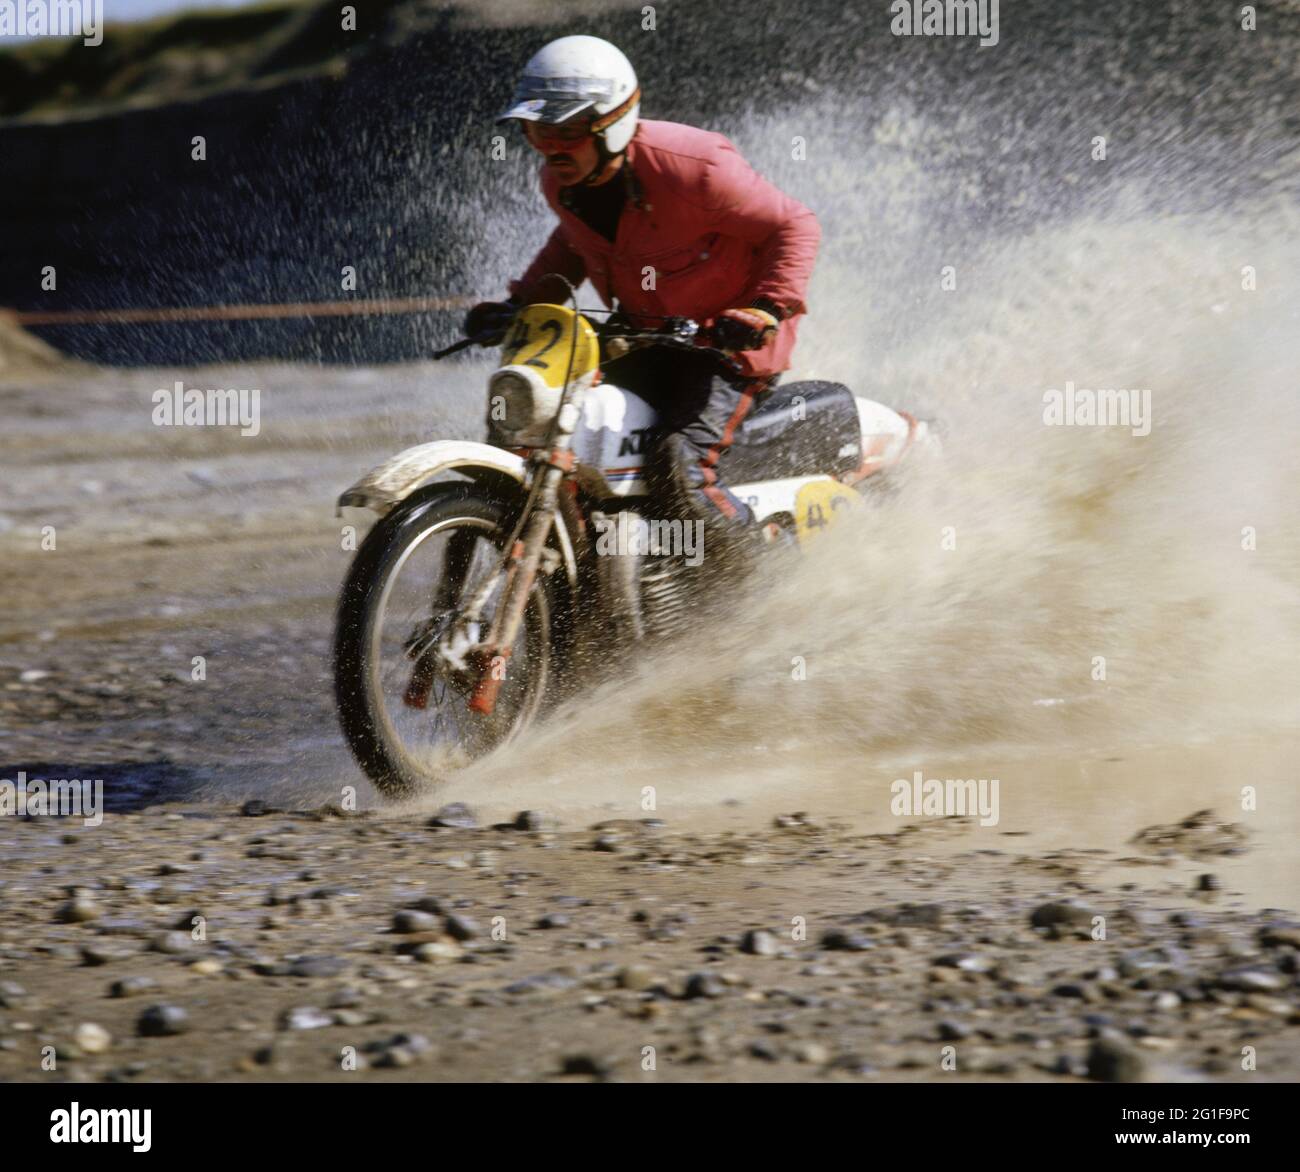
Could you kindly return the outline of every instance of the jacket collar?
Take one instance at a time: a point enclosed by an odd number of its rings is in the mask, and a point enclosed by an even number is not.
[[[636,136],[634,136],[627,150],[624,162],[613,182],[622,181],[628,204],[641,210],[652,211],[652,206],[644,200],[644,185],[636,173],[634,163],[637,144]],[[573,186],[563,186],[558,188],[557,199],[562,206],[568,209],[572,208]]]

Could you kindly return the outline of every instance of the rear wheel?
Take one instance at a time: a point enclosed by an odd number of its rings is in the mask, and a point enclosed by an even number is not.
[[[405,796],[510,740],[533,720],[547,695],[553,668],[556,601],[551,580],[540,575],[532,590],[514,649],[504,663],[505,677],[492,715],[482,715],[467,708],[478,675],[463,653],[488,632],[505,577],[498,570],[503,549],[517,518],[517,505],[492,498],[476,484],[457,483],[438,486],[398,506],[374,527],[360,548],[345,581],[337,613],[334,662],[336,703],[342,728],[352,752],[377,789],[387,796]],[[484,599],[478,623],[466,622],[467,609],[474,598]]]

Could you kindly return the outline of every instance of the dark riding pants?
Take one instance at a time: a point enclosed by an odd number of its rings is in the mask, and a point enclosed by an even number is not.
[[[607,364],[608,381],[645,399],[660,415],[657,436],[649,457],[649,479],[652,495],[673,519],[703,521],[706,544],[727,552],[756,541],[753,512],[725,486],[726,455],[744,419],[777,377],[745,378],[730,371],[711,355],[664,349],[644,349]]]

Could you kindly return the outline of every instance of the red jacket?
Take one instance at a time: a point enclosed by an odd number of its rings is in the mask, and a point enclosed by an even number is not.
[[[706,325],[724,309],[748,306],[756,297],[766,297],[786,313],[775,337],[762,348],[737,356],[748,374],[759,376],[786,370],[796,338],[797,316],[806,312],[804,298],[821,237],[815,214],[756,173],[723,135],[674,123],[642,120],[630,143],[623,169],[630,190],[613,243],[594,231],[565,206],[564,190],[547,168],[542,168],[543,194],[560,219],[557,228],[522,277],[510,285],[510,294],[527,299],[529,287],[546,273],[559,272],[577,285],[587,276],[607,307],[615,297],[625,312],[692,317]]]

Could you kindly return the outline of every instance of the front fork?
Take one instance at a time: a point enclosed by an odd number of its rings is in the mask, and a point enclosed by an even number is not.
[[[559,508],[559,494],[563,482],[577,466],[571,440],[580,415],[579,401],[571,397],[561,405],[547,448],[533,453],[536,493],[530,493],[531,507],[524,521],[522,533],[512,544],[505,562],[506,581],[488,635],[472,655],[479,679],[468,704],[469,709],[486,716],[493,713],[510,658]]]

